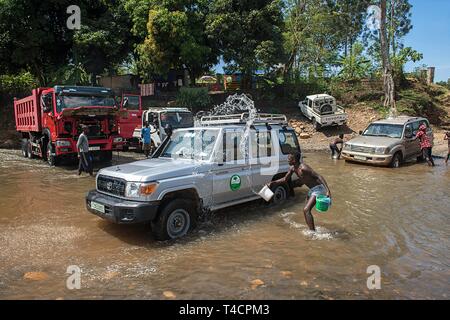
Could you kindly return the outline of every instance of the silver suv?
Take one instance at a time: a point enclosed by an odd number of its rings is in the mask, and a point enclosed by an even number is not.
[[[200,127],[176,130],[166,138],[151,159],[111,167],[100,170],[96,178],[96,189],[89,192],[86,197],[86,205],[89,212],[118,224],[129,224],[151,222],[153,232],[156,239],[163,240],[181,237],[194,227],[199,213],[203,210],[216,210],[259,199],[258,192],[266,183],[284,176],[288,170],[288,153],[301,150],[294,130],[288,127],[286,117],[281,115],[257,114],[250,127],[247,114],[225,116],[210,116],[201,118]],[[292,193],[293,183],[275,187],[273,201],[277,203],[286,199]]]
[[[344,160],[383,166],[398,167],[406,160],[415,158],[419,161],[423,160],[419,140],[414,139],[421,124],[425,124],[427,128],[427,134],[433,142],[433,133],[428,120],[424,118],[417,117],[399,116],[401,117],[390,118],[373,122],[368,127],[364,132],[360,132],[360,136],[353,139],[344,144],[342,155]]]

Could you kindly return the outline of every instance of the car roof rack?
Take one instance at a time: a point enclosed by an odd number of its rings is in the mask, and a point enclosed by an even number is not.
[[[200,125],[205,126],[241,124],[246,124],[250,119],[250,115],[247,111],[246,113],[227,115],[210,115],[201,117],[200,121]],[[277,124],[282,125],[288,125],[287,116],[280,114],[256,113],[253,120],[253,124],[269,124],[273,125]]]

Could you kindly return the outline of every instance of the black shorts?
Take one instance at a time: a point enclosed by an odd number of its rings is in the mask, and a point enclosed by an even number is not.
[[[428,148],[424,148],[422,149],[423,157],[427,159],[431,159],[432,157],[432,148],[430,147]]]

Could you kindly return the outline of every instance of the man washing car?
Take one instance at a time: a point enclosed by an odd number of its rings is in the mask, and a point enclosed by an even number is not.
[[[288,183],[294,173],[299,177],[301,184],[305,184],[311,190],[308,192],[307,203],[303,210],[306,222],[310,230],[315,231],[314,219],[311,212],[316,203],[316,197],[320,195],[325,195],[331,198],[331,192],[325,179],[302,161],[300,152],[296,152],[289,155],[288,160],[290,166],[291,166],[288,172],[284,178],[270,182],[268,185],[269,189],[278,184],[284,184]]]

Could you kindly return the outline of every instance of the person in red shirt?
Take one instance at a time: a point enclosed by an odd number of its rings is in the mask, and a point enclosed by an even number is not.
[[[435,166],[434,161],[432,157],[432,145],[431,141],[426,132],[427,131],[427,127],[425,124],[421,124],[423,125],[420,125],[419,130],[416,135],[415,139],[420,139],[420,144],[424,158],[426,158],[427,162],[429,166]]]
[[[445,161],[446,165],[448,165],[448,161],[450,157],[450,132],[446,132],[444,137],[445,138],[443,139],[448,141],[448,153]]]

